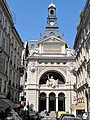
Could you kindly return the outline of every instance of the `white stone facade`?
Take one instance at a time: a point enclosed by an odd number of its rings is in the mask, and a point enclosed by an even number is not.
[[[29,52],[27,59],[27,69],[26,67],[27,73],[27,79],[25,82],[25,93],[26,105],[33,105],[33,109],[40,112],[45,110],[50,111],[66,111],[70,113],[75,113],[72,108],[71,106],[74,104],[74,98],[76,95],[75,90],[74,92],[73,85],[74,85],[76,81],[76,77],[73,75],[72,71],[75,67],[75,51],[69,47],[68,47],[66,42],[62,36],[59,33],[56,20],[56,8],[54,4],[54,6],[50,5],[48,8],[48,13],[47,26],[44,35],[37,41],[27,41]],[[56,23],[53,25],[52,26],[51,22],[52,22]]]
[[[47,40],[43,40],[43,42],[40,42],[38,50],[38,52],[33,52],[33,54],[30,53],[29,57],[28,58],[27,76],[27,82],[25,83],[26,87],[25,89],[26,95],[26,104],[33,104],[34,106],[34,110],[38,110],[37,111],[40,109],[39,102],[39,98],[41,93],[45,93],[46,95],[46,107],[45,107],[48,112],[50,110],[49,106],[50,102],[49,101],[49,97],[50,93],[54,93],[55,95],[56,107],[53,109],[56,111],[60,110],[57,108],[59,107],[58,102],[58,96],[61,92],[62,93],[65,95],[65,111],[71,112],[70,109],[71,105],[74,103],[73,98],[74,100],[75,93],[73,89],[73,86],[75,82],[75,77],[71,72],[71,68],[72,70],[74,66],[75,68],[75,59],[72,57],[75,57],[71,54],[73,54],[73,50],[69,48],[67,49],[65,49],[65,45],[62,46],[61,43],[60,39],[56,39],[58,38],[54,37],[55,36],[51,37]],[[40,85],[40,80],[42,76],[46,73],[46,74],[51,74],[49,73],[50,71],[54,73],[54,72],[59,74],[63,78],[64,82],[63,84],[54,79],[55,80],[49,81],[45,82],[47,83],[41,84]],[[43,48],[45,49],[44,44],[50,40],[50,39],[54,38],[55,41],[53,43],[49,44],[51,43],[49,42],[48,48],[53,50],[53,52],[49,52],[49,49],[47,53],[42,52],[44,51]],[[62,51],[58,52],[57,51],[56,49],[58,49],[57,46],[58,43],[58,46],[61,46]],[[51,48],[51,44],[56,47]],[[49,79],[53,77],[50,75],[49,78]],[[57,42],[56,42],[57,40],[59,41]],[[35,51],[34,49],[33,51]],[[54,75],[53,76],[54,78]]]
[[[89,16],[90,10],[90,0],[87,0],[86,3],[86,4],[80,15],[80,22],[78,27],[77,28],[77,32],[74,44],[74,48],[77,54],[76,55],[76,63],[77,67],[76,74],[77,72],[76,79],[77,77],[76,82],[77,91],[76,94],[77,92],[76,103],[76,108],[75,106],[77,113],[77,114],[81,114],[86,111],[87,113],[88,109],[87,100],[85,90],[86,92],[86,88],[87,90],[89,86],[90,88],[90,78],[89,73],[90,75],[89,71],[90,67],[87,67],[90,65],[88,64],[90,61],[90,14]]]

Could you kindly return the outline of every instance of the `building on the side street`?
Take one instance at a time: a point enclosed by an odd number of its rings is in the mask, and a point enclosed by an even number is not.
[[[90,64],[90,0],[87,0],[84,8],[81,12],[80,15],[80,21],[77,26],[77,33],[75,38],[74,47],[74,48],[76,52],[76,63],[77,67],[76,74],[76,90],[77,88],[76,95],[77,93],[76,103],[74,108],[76,109],[76,113],[78,114],[82,114],[83,112],[87,112],[89,113],[90,106],[88,102],[89,99],[90,101],[90,94],[89,96],[90,92],[89,90],[90,84],[90,66],[89,68]]]
[[[11,106],[11,107],[15,107],[14,105],[17,103],[19,103],[19,95],[21,90],[20,89],[20,71],[19,71],[21,67],[21,56],[23,47],[23,43],[15,27],[14,26],[14,22],[12,16],[12,14],[9,8],[6,0],[0,0],[0,111],[3,110],[7,109],[5,108]]]
[[[26,71],[27,74],[24,80],[25,80],[24,85],[24,100],[26,100],[26,105],[28,105],[34,109],[35,110],[40,112],[45,110],[48,111],[66,111],[70,113],[75,113],[75,112],[72,108],[73,103],[74,105],[74,101],[76,94],[76,93],[73,88],[74,83],[75,85],[76,79],[75,75],[73,75],[72,71],[75,67],[75,51],[69,47],[64,38],[59,32],[59,29],[57,23],[56,10],[56,6],[52,3],[50,3],[49,7],[48,5],[48,10],[47,25],[45,29],[45,31],[43,35],[41,35],[39,40],[29,40],[24,44],[27,44],[29,52],[27,57],[26,60],[27,60]]]

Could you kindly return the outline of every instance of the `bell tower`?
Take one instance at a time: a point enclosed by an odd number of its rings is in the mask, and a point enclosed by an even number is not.
[[[57,22],[56,13],[56,7],[53,3],[50,3],[49,7],[48,5],[48,14],[47,23],[47,27],[56,27]]]
[[[59,38],[64,40],[63,36],[61,35],[59,31],[59,27],[57,25],[57,21],[56,12],[56,8],[55,4],[51,3],[50,3],[48,7],[48,12],[47,23],[44,34],[41,36],[41,40],[42,39],[52,36],[55,36]]]

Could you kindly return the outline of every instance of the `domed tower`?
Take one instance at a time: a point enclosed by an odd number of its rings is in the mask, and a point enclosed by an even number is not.
[[[57,25],[57,21],[56,12],[56,8],[55,4],[51,3],[50,3],[48,7],[48,12],[47,23],[44,34],[41,36],[41,39],[43,39],[53,35],[59,38],[64,39],[62,35],[59,33],[59,29]]]

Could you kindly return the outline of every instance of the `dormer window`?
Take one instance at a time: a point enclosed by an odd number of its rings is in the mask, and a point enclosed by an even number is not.
[[[34,47],[34,44],[31,44],[31,49],[35,48]]]
[[[60,36],[57,37],[60,38]]]
[[[47,36],[44,36],[45,39]]]
[[[50,35],[54,35],[53,31],[52,33],[51,31]]]

